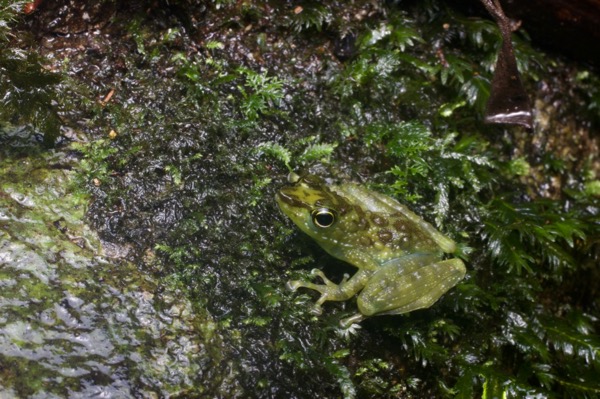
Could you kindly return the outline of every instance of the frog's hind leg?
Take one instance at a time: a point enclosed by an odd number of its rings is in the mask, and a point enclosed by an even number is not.
[[[361,314],[368,316],[376,314],[400,314],[410,312],[418,309],[427,308],[434,304],[440,297],[464,278],[466,270],[462,261],[456,258],[436,262],[429,264],[421,264],[414,255],[412,259],[400,259],[396,262],[383,267],[374,274],[358,297],[357,304]]]
[[[326,301],[343,301],[349,299],[361,290],[365,285],[373,271],[362,270],[358,272],[349,280],[346,274],[340,284],[336,284],[330,280],[319,269],[313,269],[311,273],[315,276],[319,277],[323,280],[324,284],[319,284],[298,280],[289,281],[286,285],[291,291],[295,291],[299,288],[303,287],[315,290],[321,293],[320,297],[317,301],[312,311],[316,314],[321,314],[321,305]]]

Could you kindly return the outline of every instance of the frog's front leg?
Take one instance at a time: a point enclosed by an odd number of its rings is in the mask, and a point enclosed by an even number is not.
[[[321,293],[320,297],[314,306],[313,313],[317,314],[321,314],[321,305],[326,301],[343,301],[349,299],[361,290],[374,272],[370,270],[359,270],[352,278],[348,279],[346,275],[340,284],[336,284],[331,281],[318,269],[313,269],[311,273],[321,278],[325,284],[316,284],[309,282],[298,280],[289,281],[286,285],[291,291],[295,291],[301,287],[312,289]]]

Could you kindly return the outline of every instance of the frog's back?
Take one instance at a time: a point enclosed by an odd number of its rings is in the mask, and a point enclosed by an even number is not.
[[[350,205],[348,211],[341,216],[335,234],[335,246],[323,245],[324,248],[337,257],[353,263],[352,257],[358,252],[370,255],[378,264],[413,253],[438,254],[454,251],[454,242],[440,233],[432,226],[424,221],[401,204],[391,198],[379,193],[365,189],[355,184],[347,184],[339,186],[332,186],[331,190],[336,194],[342,197]]]

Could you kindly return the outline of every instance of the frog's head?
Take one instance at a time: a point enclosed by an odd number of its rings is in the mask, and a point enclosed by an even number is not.
[[[317,240],[322,240],[330,234],[341,216],[349,211],[349,204],[341,197],[330,190],[322,179],[313,175],[307,175],[302,177],[292,174],[287,178],[293,185],[282,188],[276,195],[276,200],[281,210],[302,230],[310,236]]]

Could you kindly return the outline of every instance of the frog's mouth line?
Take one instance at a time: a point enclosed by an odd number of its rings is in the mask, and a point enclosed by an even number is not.
[[[312,208],[308,204],[300,200],[296,195],[287,193],[283,189],[276,194],[276,199],[278,202],[282,202],[292,207],[301,208],[305,208],[310,210]]]

